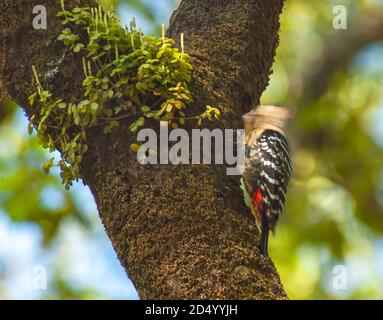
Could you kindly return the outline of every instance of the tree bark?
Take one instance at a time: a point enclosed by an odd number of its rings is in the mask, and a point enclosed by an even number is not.
[[[135,141],[126,126],[121,125],[108,136],[97,130],[90,130],[88,142],[89,149],[81,165],[81,176],[92,192],[105,228],[121,263],[143,299],[283,299],[287,298],[276,270],[271,260],[260,255],[258,248],[258,233],[253,218],[244,203],[238,177],[226,176],[223,166],[190,165],[176,166],[167,165],[141,166],[128,146]],[[278,41],[279,19],[284,0],[183,0],[172,17],[168,35],[178,40],[181,32],[185,32],[186,50],[192,57],[194,80],[192,91],[196,101],[193,108],[197,114],[207,104],[219,106],[223,113],[223,118],[218,125],[223,128],[241,128],[241,115],[248,110],[251,104],[257,104],[267,84]],[[3,42],[0,49],[0,88],[21,105],[29,116],[38,112],[27,106],[27,98],[34,90],[31,64],[35,64],[40,73],[41,83],[57,96],[73,99],[81,97],[81,60],[56,40],[61,26],[55,15],[60,6],[47,0],[3,0],[1,6],[0,35]],[[38,4],[47,6],[48,14],[48,30],[33,30],[32,25],[32,7]],[[93,0],[66,0],[66,6],[92,4]]]

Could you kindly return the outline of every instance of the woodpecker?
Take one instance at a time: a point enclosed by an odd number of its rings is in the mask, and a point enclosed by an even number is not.
[[[285,135],[284,130],[287,120],[294,115],[292,111],[286,108],[271,106],[260,106],[247,113],[243,116],[245,129],[245,169],[243,173],[243,180],[246,191],[250,197],[252,209],[254,215],[261,232],[260,250],[263,256],[268,256],[268,244],[269,230],[274,232],[277,221],[282,213],[286,197],[287,188],[292,172],[292,166],[287,139]]]

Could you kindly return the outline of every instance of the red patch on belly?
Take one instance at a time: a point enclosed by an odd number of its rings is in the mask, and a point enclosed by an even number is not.
[[[263,196],[260,189],[258,188],[256,188],[251,197],[252,204],[255,211],[256,217],[257,220],[260,221],[263,208]]]

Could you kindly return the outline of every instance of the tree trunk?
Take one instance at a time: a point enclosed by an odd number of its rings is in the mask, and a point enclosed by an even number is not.
[[[81,175],[85,183],[90,187],[106,230],[121,263],[143,299],[283,299],[287,298],[271,260],[260,255],[258,248],[258,233],[253,218],[244,203],[238,177],[226,176],[223,166],[189,165],[176,166],[168,165],[139,165],[135,155],[129,149],[134,140],[126,126],[121,125],[108,136],[94,129],[88,134],[89,149],[81,165]],[[194,72],[193,92],[196,114],[207,104],[220,107],[223,112],[223,119],[214,125],[226,128],[241,128],[241,115],[248,110],[251,104],[257,104],[267,84],[278,41],[279,19],[284,0],[183,0],[172,17],[168,35],[176,40],[184,31],[186,50],[191,56]],[[0,88],[21,105],[29,116],[37,112],[27,106],[27,98],[34,90],[31,64],[35,64],[40,73],[41,83],[56,95],[72,100],[81,97],[81,61],[56,39],[62,27],[55,15],[59,7],[58,1],[54,4],[49,0],[3,0],[1,4],[0,36],[2,40],[0,51]],[[32,9],[37,3],[48,8],[48,30],[34,30],[32,26]],[[66,0],[66,6],[92,4],[93,0]]]

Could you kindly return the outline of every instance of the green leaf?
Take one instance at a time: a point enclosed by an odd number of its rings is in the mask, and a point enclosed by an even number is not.
[[[67,105],[65,102],[60,102],[62,103],[58,104],[58,108],[62,109],[66,109]]]
[[[37,98],[37,93],[32,94],[29,98],[28,98],[30,106],[33,106],[35,101],[36,96]]]
[[[91,105],[91,109],[95,111],[98,110],[99,106],[99,104],[95,102],[92,102]]]
[[[108,45],[103,46],[103,48],[105,51],[109,51],[112,47],[110,44],[106,44]]]
[[[147,113],[151,111],[151,108],[150,107],[145,105],[146,106],[144,106],[141,108],[142,112]]]
[[[81,49],[85,47],[84,46],[82,43],[77,43],[79,44],[76,44],[73,50],[75,53],[81,52],[80,51]]]
[[[32,122],[29,122],[28,125],[28,134],[31,135],[32,135],[33,131],[33,126]]]

